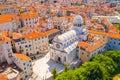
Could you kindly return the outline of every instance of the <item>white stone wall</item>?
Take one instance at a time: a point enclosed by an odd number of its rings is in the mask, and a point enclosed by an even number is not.
[[[13,32],[13,31],[17,29],[18,27],[15,21],[16,20],[11,20],[13,21],[7,22],[0,24],[0,30]]]
[[[35,18],[23,18],[22,20],[25,28],[26,27],[30,27],[30,28],[39,26],[39,22],[38,17],[33,17]]]
[[[22,60],[19,58],[17,58],[14,54],[13,56],[13,60],[16,65],[22,70],[23,70],[24,74],[23,79],[26,79],[31,76],[32,72],[33,72],[32,65],[32,60]],[[28,77],[27,78],[25,77],[27,74]]]
[[[3,43],[2,46],[2,53],[4,54],[6,61],[7,59],[8,64],[11,64],[12,62],[12,53],[13,55],[12,49],[11,42],[6,42],[8,43]]]

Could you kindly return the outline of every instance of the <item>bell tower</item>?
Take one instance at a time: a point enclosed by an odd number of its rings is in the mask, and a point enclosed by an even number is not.
[[[73,29],[78,30],[81,32],[82,32],[83,26],[83,22],[84,24],[83,19],[80,15],[76,15],[78,16],[75,16],[73,23]]]

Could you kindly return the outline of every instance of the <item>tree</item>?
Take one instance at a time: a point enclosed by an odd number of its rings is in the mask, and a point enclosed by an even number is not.
[[[56,68],[53,68],[52,72],[53,76],[54,80],[55,79],[57,75],[57,71]]]
[[[66,73],[69,69],[68,65],[64,65],[64,70]]]
[[[110,76],[109,78],[110,75],[104,67],[100,64],[96,62],[88,62],[84,63],[80,68],[74,70],[70,70],[66,72],[64,72],[58,76],[57,76],[56,80],[110,80]]]
[[[96,62],[87,62],[83,64],[82,67],[81,67],[75,71],[75,75],[80,79],[78,80],[109,80],[110,79],[109,75],[110,75],[104,67],[100,64]]]
[[[95,62],[100,63],[100,65],[104,67],[109,73],[113,73],[117,67],[117,64],[110,58],[109,57],[102,54],[99,55],[95,56],[97,57],[94,57],[92,61]]]
[[[56,80],[79,80],[74,73],[74,71],[72,70],[68,70],[70,71],[64,72],[57,77]]]
[[[113,61],[120,65],[120,50],[114,50],[112,51],[108,51],[106,52],[106,56],[107,56],[113,59]]]

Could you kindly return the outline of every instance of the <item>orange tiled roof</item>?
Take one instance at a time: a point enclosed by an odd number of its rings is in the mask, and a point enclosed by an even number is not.
[[[23,60],[31,60],[31,58],[21,53],[18,53],[14,55],[16,56],[16,57]]]
[[[53,29],[49,30],[43,33],[45,33],[45,35],[49,35],[55,33],[59,31],[58,29]]]
[[[8,80],[7,75],[6,74],[2,74],[1,72],[0,76],[0,80]]]
[[[0,37],[1,40],[0,41],[3,43],[10,42],[11,41],[10,38],[7,37],[3,35],[1,36]]]
[[[105,17],[103,18],[103,22],[105,22],[105,23],[109,21],[109,19]]]
[[[17,21],[15,22],[19,22],[19,17],[13,13],[9,14],[6,14],[0,15],[0,22],[1,24],[4,23],[12,21],[14,19]]]
[[[47,36],[56,32],[58,32],[58,29],[53,29],[49,30],[45,32],[34,32],[27,34],[23,34],[23,36],[27,39],[25,40],[30,40],[38,38],[45,36]]]
[[[79,46],[83,48],[87,48],[90,44],[87,42],[86,42],[83,41],[79,42],[77,46]]]
[[[93,30],[89,30],[89,33],[97,34],[102,35],[107,35],[107,33],[106,32]]]
[[[46,21],[42,19],[40,20],[39,21],[40,24],[45,24],[46,22]]]
[[[120,38],[120,34],[108,33],[107,36],[113,38]]]
[[[100,31],[90,30],[89,31],[89,32],[94,34],[105,35],[112,38],[120,38],[120,34],[110,33],[111,32],[108,33]]]
[[[4,9],[5,7],[6,6],[0,5],[0,9]]]
[[[118,32],[119,31],[118,28],[111,24],[110,26],[109,24],[109,28],[110,32]]]
[[[15,33],[17,32],[13,33],[12,34],[13,39],[19,39],[23,37],[21,33]]]
[[[22,18],[31,18],[38,17],[38,14],[34,13],[23,13],[21,14]]]
[[[103,40],[96,42],[92,45],[89,46],[86,50],[86,51],[91,52],[95,51],[97,49],[102,46],[107,42],[105,41],[101,41]]]
[[[13,19],[9,16],[4,15],[0,15],[0,24],[6,23],[7,22],[11,22],[12,20]]]

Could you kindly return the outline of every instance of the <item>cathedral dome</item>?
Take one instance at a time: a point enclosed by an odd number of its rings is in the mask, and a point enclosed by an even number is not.
[[[76,15],[74,19],[73,24],[83,24],[83,19],[80,15]]]

